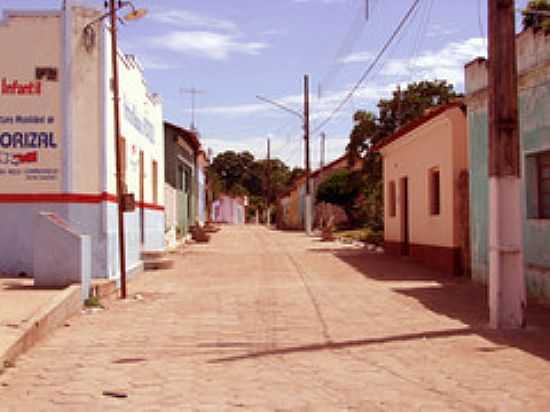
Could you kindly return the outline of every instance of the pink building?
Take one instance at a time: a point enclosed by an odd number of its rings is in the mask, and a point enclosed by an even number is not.
[[[246,199],[241,197],[236,197],[236,198],[223,194],[217,200],[213,202],[212,208],[213,218],[214,222],[218,223],[241,224],[245,224],[245,215]]]
[[[430,267],[447,273],[462,274],[469,267],[468,204],[468,146],[466,117],[464,108],[461,103],[452,103],[429,111],[421,118],[401,128],[377,147],[383,158],[383,163],[385,202],[385,247],[388,252],[411,257]]]

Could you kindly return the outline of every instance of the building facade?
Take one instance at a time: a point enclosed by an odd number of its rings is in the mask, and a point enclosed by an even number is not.
[[[393,254],[409,256],[434,269],[451,274],[461,275],[467,268],[468,238],[468,227],[463,218],[465,212],[468,208],[467,200],[467,186],[468,154],[467,132],[465,111],[459,102],[432,110],[417,121],[412,122],[376,146],[383,158],[384,192],[384,238],[386,251]]]
[[[33,252],[39,245],[33,244],[34,223],[41,212],[53,213],[69,227],[91,238],[91,275],[96,278],[118,278],[119,268],[114,124],[109,31],[101,21],[90,24],[103,12],[92,9],[68,5],[65,11],[6,11],[0,24],[0,47],[3,52],[0,76],[0,220],[4,229],[0,233],[0,272],[33,274]],[[148,92],[142,68],[135,57],[126,55],[119,51],[122,162],[125,185],[128,192],[134,193],[137,205],[136,211],[125,213],[127,267],[129,271],[141,269],[141,250],[160,249],[164,246],[164,224],[162,180],[164,165],[162,107],[159,97]]]
[[[516,39],[518,71],[520,131],[520,158],[522,183],[523,237],[525,273],[527,289],[530,295],[545,301],[550,301],[550,204],[550,38],[541,31],[526,30],[518,35]],[[489,188],[488,165],[488,79],[487,60],[480,58],[468,64],[465,69],[466,81],[466,100],[468,107],[468,124],[470,139],[470,179],[471,207],[472,275],[474,279],[486,283],[489,275]]]
[[[213,221],[217,223],[236,224],[240,225],[245,224],[246,212],[246,205],[247,203],[246,198],[240,197],[233,197],[222,193],[212,204]]]
[[[282,194],[279,198],[279,206],[281,210],[279,214],[282,220],[282,224],[278,222],[281,228],[292,229],[303,229],[305,224],[305,206],[306,184],[305,176],[301,176],[292,187]],[[320,224],[321,215],[333,215],[336,219],[334,223],[339,224],[346,220],[345,215],[339,206],[323,204],[316,204],[315,195],[320,183],[334,172],[340,170],[349,168],[348,159],[348,155],[344,154],[331,162],[311,173],[310,178],[314,204],[312,222],[316,225]],[[351,168],[354,170],[360,170],[362,163],[358,162]]]
[[[190,226],[196,223],[198,219],[198,177],[197,158],[200,148],[200,142],[196,133],[169,122],[164,122],[165,140],[165,182],[175,190],[176,195],[176,209],[175,213],[176,221],[176,231],[178,237],[184,237],[188,235]]]

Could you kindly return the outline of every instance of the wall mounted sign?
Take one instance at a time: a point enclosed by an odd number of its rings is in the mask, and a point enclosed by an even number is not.
[[[57,70],[51,67],[50,70],[40,70],[40,80],[21,80],[25,76],[19,77],[0,73],[0,193],[44,193],[61,191],[61,134],[62,122],[60,118],[61,99],[59,82],[57,82]]]

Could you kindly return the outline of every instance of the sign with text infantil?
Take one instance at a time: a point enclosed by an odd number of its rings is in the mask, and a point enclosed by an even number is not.
[[[12,77],[0,73],[0,193],[7,194],[34,193],[52,193],[61,191],[61,176],[62,154],[61,140],[62,122],[60,111],[60,83],[56,81],[50,81],[46,78]]]

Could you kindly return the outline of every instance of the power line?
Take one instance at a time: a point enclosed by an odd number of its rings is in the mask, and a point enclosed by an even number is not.
[[[350,91],[327,118],[314,128],[313,133],[318,131],[331,121],[334,116],[340,111],[356,92],[380,60],[407,22],[417,7],[421,0],[415,0],[411,7],[402,19],[399,24],[383,47],[352,89]]]

